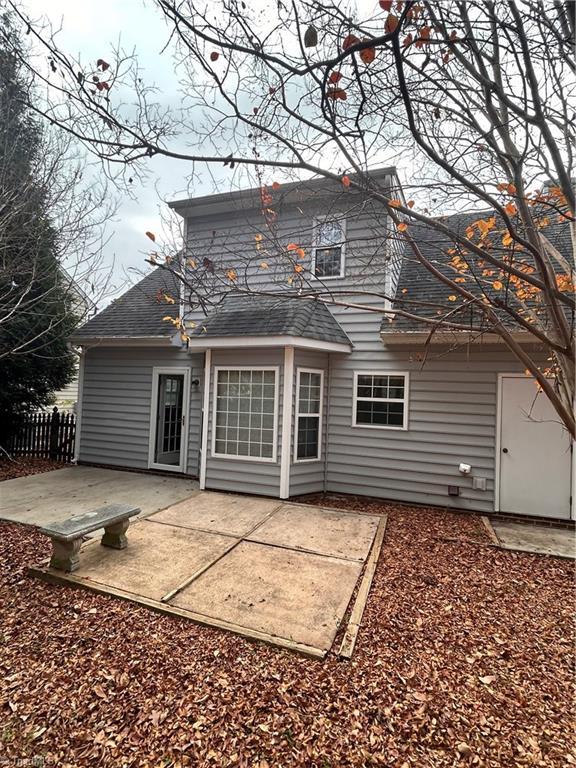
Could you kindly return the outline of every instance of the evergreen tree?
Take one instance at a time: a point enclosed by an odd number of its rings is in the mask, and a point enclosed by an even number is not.
[[[24,80],[19,59],[13,50],[24,51],[21,45],[11,49],[0,48],[0,446],[24,415],[50,403],[51,393],[70,382],[75,372],[75,357],[66,340],[78,321],[74,309],[74,295],[70,289],[70,280],[60,265],[58,233],[51,219],[46,186],[46,169],[41,173],[45,144],[41,128],[25,105],[30,96],[28,83]],[[10,20],[5,16],[0,22],[7,26]]]

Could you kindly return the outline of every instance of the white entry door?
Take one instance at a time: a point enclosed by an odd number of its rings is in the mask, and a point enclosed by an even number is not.
[[[538,394],[534,380],[526,376],[505,376],[501,377],[500,401],[499,478],[499,511],[543,517],[570,519],[571,456],[570,440],[552,405],[543,393]]]

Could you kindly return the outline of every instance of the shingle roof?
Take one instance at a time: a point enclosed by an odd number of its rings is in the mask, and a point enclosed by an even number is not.
[[[145,337],[168,337],[174,334],[174,328],[169,322],[162,319],[166,316],[177,317],[179,311],[177,278],[168,270],[158,268],[149,274],[74,332],[72,339],[76,341],[92,338]],[[163,297],[165,294],[176,299],[175,304],[168,304]]]
[[[465,323],[469,328],[488,330],[484,314],[477,308],[465,307],[457,308],[464,301],[459,295],[456,302],[448,298],[454,295],[454,291],[434,276],[416,258],[407,244],[402,257],[402,264],[395,297],[394,307],[413,313],[437,319],[443,315],[447,309],[453,310],[450,320],[459,324]],[[466,289],[475,295],[493,297],[509,301],[513,307],[516,299],[512,286],[495,289],[492,284],[498,280],[498,269],[468,252],[464,257],[468,267],[464,272]],[[454,254],[447,254],[447,250],[455,247],[454,242],[433,228],[422,224],[410,224],[410,233],[415,239],[423,256],[433,263],[443,274],[453,279],[460,274],[449,264]],[[568,223],[552,223],[545,230],[545,235],[569,263],[573,262],[570,228]],[[385,317],[382,323],[382,333],[409,333],[430,331],[433,325],[395,314],[392,321]],[[487,216],[486,212],[470,212],[442,218],[442,222],[458,234],[464,234],[467,227],[480,218]],[[508,327],[514,328],[515,324],[512,318],[502,310],[497,311]],[[529,266],[532,262],[526,254],[519,254],[520,261],[516,266],[523,262]],[[501,236],[501,224],[496,240],[495,256]],[[494,270],[491,277],[488,270]]]
[[[276,297],[233,294],[228,294],[223,300],[220,306],[189,334],[205,337],[272,336],[291,336],[350,345],[350,340],[324,303],[315,300],[274,298]]]

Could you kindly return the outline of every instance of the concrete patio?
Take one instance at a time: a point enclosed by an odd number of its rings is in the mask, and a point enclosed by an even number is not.
[[[542,525],[521,523],[512,521],[492,518],[490,523],[501,548],[515,551],[554,556],[572,559],[576,559],[576,540],[575,531],[570,528],[560,528]]]
[[[80,552],[80,567],[72,575],[43,568],[33,570],[35,574],[52,581],[77,585],[137,602],[159,610],[323,658],[330,648],[346,611],[379,525],[385,525],[385,518],[375,516],[266,499],[207,492],[202,492],[134,523],[128,530],[128,548],[121,551],[103,548],[96,539],[86,543]]]
[[[132,503],[141,508],[141,515],[145,516],[191,496],[198,488],[198,482],[187,478],[163,476],[84,466],[69,466],[64,468],[44,473],[7,480],[0,484],[0,519],[39,526],[111,503]]]

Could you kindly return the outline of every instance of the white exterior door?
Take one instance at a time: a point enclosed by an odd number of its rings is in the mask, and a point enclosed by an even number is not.
[[[570,519],[571,456],[570,440],[553,407],[543,393],[538,394],[534,380],[526,376],[501,376],[499,463],[499,511],[543,517]]]

